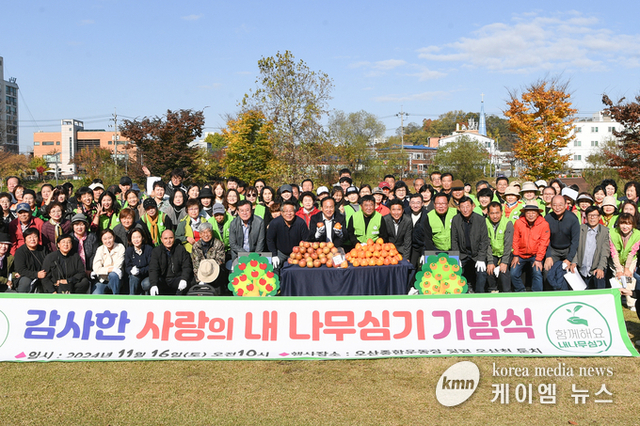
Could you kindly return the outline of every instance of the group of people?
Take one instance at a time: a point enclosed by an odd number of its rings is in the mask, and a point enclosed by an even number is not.
[[[329,242],[348,251],[357,244],[380,238],[395,244],[401,256],[419,269],[427,252],[458,252],[461,266],[473,292],[541,291],[570,289],[564,277],[567,272],[578,274],[590,288],[605,288],[613,277],[626,285],[627,305],[634,308],[633,288],[640,237],[638,203],[640,183],[628,181],[620,198],[615,180],[606,180],[587,193],[558,180],[516,183],[503,176],[491,184],[483,179],[472,186],[447,173],[432,172],[429,184],[422,178],[414,179],[411,186],[389,174],[377,185],[355,186],[349,169],[342,169],[335,185],[316,187],[310,178],[298,184],[283,184],[275,189],[259,178],[252,185],[233,177],[202,186],[184,184],[184,170],[175,169],[166,183],[144,168],[147,180],[143,190],[127,176],[107,189],[99,179],[75,191],[70,182],[57,187],[45,183],[37,193],[24,187],[15,175],[6,179],[7,192],[0,193],[0,291],[71,293],[185,294],[194,284],[210,284],[218,295],[228,294],[227,279],[240,253],[270,252],[272,265],[278,272],[299,241]]]

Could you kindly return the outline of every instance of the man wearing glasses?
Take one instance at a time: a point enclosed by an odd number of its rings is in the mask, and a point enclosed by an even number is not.
[[[610,255],[609,234],[609,229],[600,223],[601,212],[597,206],[591,206],[586,209],[587,223],[581,225],[579,241],[577,252],[572,261],[570,268],[571,272],[578,271],[587,285],[591,289],[602,289],[606,287],[605,274],[607,260]]]

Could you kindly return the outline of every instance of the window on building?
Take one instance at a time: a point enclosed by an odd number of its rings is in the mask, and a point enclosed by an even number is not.
[[[108,145],[112,145],[112,141],[110,139],[108,142]]]
[[[581,127],[576,127],[575,129],[575,133],[581,133],[582,129]]]
[[[598,141],[591,141],[591,146],[593,147],[597,147],[598,145]]]
[[[56,141],[56,145],[60,145],[60,141]]]
[[[579,140],[574,140],[574,147],[580,147],[581,145],[581,141]]]
[[[39,146],[40,144],[40,142],[34,142],[34,146]]]
[[[574,161],[581,161],[581,155],[574,155]]]
[[[54,142],[52,141],[46,141],[42,142],[42,145],[45,146],[50,146],[54,145]]]
[[[591,127],[591,132],[593,133],[597,133],[598,131],[598,127]]]
[[[608,132],[611,133],[615,130],[615,127],[608,127]]]

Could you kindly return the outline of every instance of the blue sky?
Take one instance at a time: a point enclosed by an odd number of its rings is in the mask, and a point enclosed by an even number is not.
[[[284,1],[260,2],[87,0],[11,2],[3,6],[3,36],[0,40],[0,54],[5,60],[5,78],[16,77],[20,88],[20,144],[23,151],[32,147],[33,131],[59,131],[59,119],[83,119],[86,128],[108,128],[110,116],[117,107],[118,116],[128,118],[161,115],[168,109],[205,109],[207,132],[224,126],[223,114],[236,112],[238,102],[256,83],[258,59],[289,50],[313,70],[326,72],[335,82],[330,108],[350,112],[364,110],[381,117],[390,136],[401,123],[395,115],[402,108],[415,123],[451,110],[479,111],[483,92],[486,112],[502,115],[509,89],[517,89],[546,76],[559,76],[570,81],[574,105],[585,116],[602,109],[601,94],[631,98],[640,93],[640,31],[636,22],[640,6],[634,2],[607,1],[470,2],[384,1]]]

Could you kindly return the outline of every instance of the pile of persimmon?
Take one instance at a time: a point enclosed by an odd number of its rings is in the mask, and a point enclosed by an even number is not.
[[[339,265],[334,265],[332,258],[339,251],[332,242],[307,242],[301,241],[298,246],[293,247],[292,252],[287,260],[289,264],[297,265],[304,268],[317,268],[324,265],[330,268],[335,267],[341,267],[345,268],[348,266],[346,261]]]
[[[362,244],[358,243],[345,257],[354,267],[365,266],[397,265],[402,259],[402,255],[399,254],[394,244],[390,243],[386,243],[379,237],[374,243],[372,239],[368,240],[366,244]]]

